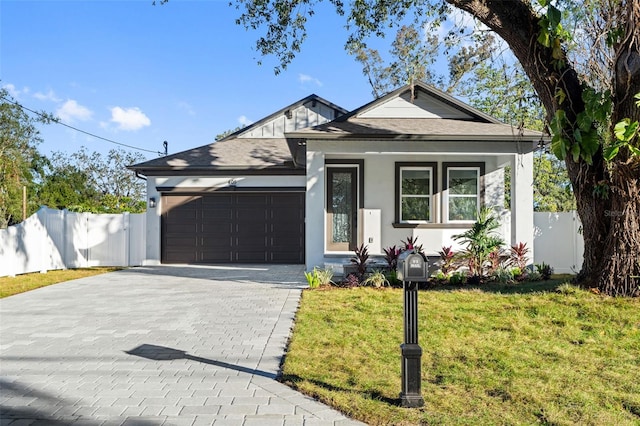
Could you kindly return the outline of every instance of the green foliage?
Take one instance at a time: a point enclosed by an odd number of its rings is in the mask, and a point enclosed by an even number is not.
[[[48,115],[43,113],[38,119],[31,118],[11,97],[5,88],[0,88],[0,229],[22,221],[23,195],[23,187],[27,188],[28,197],[31,201],[35,188],[35,179],[41,170],[43,161],[43,157],[37,152],[37,145],[42,141],[37,127],[38,123],[48,123],[52,120]],[[35,212],[38,206],[33,203],[29,203],[27,211],[27,216]]]
[[[216,135],[215,140],[216,141],[218,141],[225,138],[230,135],[241,130],[247,126],[242,125],[235,128],[226,130],[221,133]]]
[[[515,278],[513,272],[511,268],[501,267],[494,271],[491,277],[493,280],[501,284],[512,284],[515,282]]]
[[[570,122],[564,109],[558,109],[550,124],[550,128],[553,136],[551,148],[556,157],[563,160],[570,154],[574,162],[582,160],[589,164],[593,164],[593,157],[602,145],[609,125],[612,105],[610,91],[599,92],[589,86],[583,86],[581,94],[584,105],[584,110],[578,113],[574,123]]]
[[[100,194],[96,189],[87,184],[88,178],[87,174],[74,166],[66,167],[51,167],[50,171],[43,177],[41,182],[37,189],[37,198],[40,204],[57,209],[67,209],[73,211],[82,211],[81,206],[97,206]]]
[[[362,283],[363,285],[368,286],[372,286],[376,288],[379,288],[391,285],[386,276],[381,270],[375,270],[368,274],[366,278]]]
[[[417,31],[413,26],[403,25],[398,31],[391,47],[390,54],[393,60],[386,66],[377,50],[368,48],[360,43],[353,43],[347,46],[348,50],[363,67],[363,73],[367,78],[372,88],[373,98],[378,98],[402,86],[419,82],[434,82],[435,78],[429,67],[434,63],[437,57],[438,49],[437,37],[430,35],[425,36]]]
[[[453,76],[454,70],[450,78],[460,80],[451,84],[449,91],[457,90],[460,95],[468,99],[469,104],[498,119],[517,128],[524,128],[542,131],[544,127],[544,110],[538,97],[524,71],[518,63],[508,63],[504,61],[498,60],[487,54],[482,59],[467,66],[466,75]],[[495,46],[491,47],[489,53],[495,53]]]
[[[491,209],[485,207],[480,210],[476,221],[470,229],[460,234],[454,235],[453,239],[460,242],[465,245],[465,250],[460,254],[461,258],[467,262],[470,276],[485,276],[486,269],[490,254],[503,245],[503,240],[496,234],[497,230],[500,226],[498,219],[493,213]]]
[[[127,170],[126,166],[139,162],[145,158],[141,155],[114,148],[105,156],[97,152],[89,153],[86,148],[82,149],[69,155],[61,152],[54,153],[49,167],[51,171],[44,177],[39,193],[43,203],[51,207],[66,208],[72,211],[98,213],[120,213],[125,212],[138,213],[146,211],[144,182],[136,177],[134,173]]]
[[[33,273],[23,274],[13,277],[0,277],[0,298],[8,297],[17,294],[29,291],[54,284],[114,271],[120,270],[122,268],[114,267],[94,267],[92,268],[87,268],[71,269],[48,271],[44,274],[39,272]]]
[[[466,283],[468,278],[467,274],[461,271],[457,271],[452,273],[449,277],[449,284],[456,286],[462,285]]]
[[[311,272],[304,272],[305,277],[308,283],[310,288],[317,288],[321,286],[327,286],[334,283],[332,281],[333,276],[333,272],[330,268],[323,269],[315,267]]]
[[[621,148],[625,147],[635,156],[640,156],[640,148],[633,144],[633,139],[637,137],[638,135],[639,122],[626,118],[618,122],[614,127],[614,135],[617,140],[605,148],[603,156],[608,161],[612,161],[616,156]]]
[[[563,43],[571,38],[571,34],[563,28],[561,21],[562,15],[561,11],[550,2],[546,0],[539,0],[540,5],[547,8],[546,14],[541,16],[538,22],[540,29],[539,35],[537,39],[538,43],[548,48],[552,49],[553,64],[558,68],[565,66],[565,53],[562,47]]]
[[[395,287],[401,287],[402,285],[402,281],[397,278],[397,271],[394,267],[394,269],[389,269],[385,271],[385,275],[387,280],[388,281],[390,286]]]
[[[536,264],[535,266],[536,270],[540,275],[542,280],[549,280],[554,271],[553,267],[543,262],[542,264]]]
[[[553,156],[542,153],[534,157],[534,210],[545,212],[558,212],[576,210],[576,201],[572,189],[571,183],[568,176],[565,164]]]

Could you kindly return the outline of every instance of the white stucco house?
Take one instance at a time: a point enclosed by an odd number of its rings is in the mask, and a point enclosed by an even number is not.
[[[346,264],[357,244],[367,244],[372,255],[382,255],[384,247],[397,245],[408,236],[418,237],[428,255],[435,256],[442,246],[455,245],[452,236],[462,232],[474,222],[477,209],[483,206],[503,207],[504,201],[504,167],[511,166],[511,210],[502,215],[507,219],[501,233],[507,243],[525,242],[533,250],[533,151],[542,136],[539,132],[517,129],[501,122],[428,85],[415,84],[413,100],[410,87],[404,87],[350,112],[315,95],[308,96],[217,142],[131,166],[136,173],[147,180],[148,211],[146,225],[146,263],[304,263],[307,267]]]

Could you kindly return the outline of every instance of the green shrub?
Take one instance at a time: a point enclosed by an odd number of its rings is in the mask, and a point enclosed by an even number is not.
[[[369,285],[378,288],[391,285],[383,272],[379,270],[375,270],[369,274],[366,279],[361,283],[366,286]]]
[[[310,288],[317,288],[321,286],[326,286],[332,284],[333,272],[331,269],[323,269],[314,267],[313,271],[304,273]]]
[[[449,278],[449,283],[452,285],[462,285],[466,283],[467,281],[467,274],[463,272],[458,271],[451,274]]]
[[[526,280],[534,282],[535,281],[540,281],[542,280],[542,276],[540,272],[536,271],[528,271]]]
[[[542,280],[549,280],[554,271],[553,267],[543,262],[542,264],[536,264],[535,266],[536,270],[541,276]]]
[[[510,284],[514,283],[514,276],[512,270],[508,268],[500,267],[492,274],[492,279],[497,282],[503,284]]]
[[[385,272],[385,275],[391,287],[402,287],[402,281],[400,281],[397,277],[397,270],[395,269],[390,269]]]

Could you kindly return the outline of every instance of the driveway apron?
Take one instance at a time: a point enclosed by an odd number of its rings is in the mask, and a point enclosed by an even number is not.
[[[2,425],[66,424],[100,425],[360,425],[318,402],[291,389],[275,380],[304,285],[301,265],[247,265],[243,266],[160,266],[135,268],[58,284],[0,300],[0,402]]]

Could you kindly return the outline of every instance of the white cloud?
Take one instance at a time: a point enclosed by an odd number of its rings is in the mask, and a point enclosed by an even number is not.
[[[312,83],[320,87],[324,84],[318,79],[309,75],[300,73],[298,76],[298,79],[301,84]]]
[[[60,102],[62,100],[56,96],[53,90],[50,89],[47,93],[37,92],[33,94],[33,97],[39,100],[44,101]]]
[[[86,121],[92,118],[93,112],[86,107],[79,104],[74,100],[67,100],[62,106],[57,109],[56,114],[62,121],[71,122],[78,120],[81,121]]]
[[[119,130],[131,131],[135,131],[151,125],[151,121],[139,108],[135,107],[126,108],[118,107],[114,107],[110,109],[112,114],[111,122],[116,123]]]
[[[28,87],[23,87],[23,89],[18,89],[15,85],[11,84],[7,84],[2,86],[5,90],[6,89],[10,96],[14,98],[15,99],[19,99],[20,95],[23,94],[28,94],[30,90]]]
[[[243,126],[248,126],[254,123],[253,122],[253,121],[249,119],[244,115],[241,116],[237,118],[238,122],[238,123],[242,125]]]

